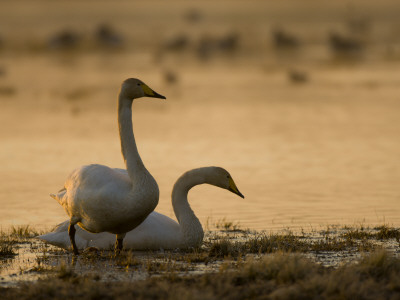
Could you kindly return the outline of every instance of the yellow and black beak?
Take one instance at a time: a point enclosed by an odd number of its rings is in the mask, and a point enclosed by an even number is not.
[[[150,97],[164,99],[166,99],[166,97],[154,91],[145,84],[143,83],[142,82],[141,86],[144,92],[145,96]]]
[[[229,181],[229,186],[228,190],[236,194],[242,198],[246,198],[244,196],[238,189],[232,178],[230,176]]]

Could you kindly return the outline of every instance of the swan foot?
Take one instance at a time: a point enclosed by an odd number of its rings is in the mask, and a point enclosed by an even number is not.
[[[68,230],[68,232],[72,246],[74,254],[75,255],[79,255],[79,252],[75,242],[75,234],[76,230],[73,223],[70,223]]]

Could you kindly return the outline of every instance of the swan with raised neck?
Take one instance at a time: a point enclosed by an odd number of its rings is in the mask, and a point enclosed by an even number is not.
[[[204,236],[204,232],[201,224],[188,203],[188,191],[195,186],[202,184],[210,184],[230,191],[244,198],[236,186],[231,176],[225,169],[218,167],[204,167],[191,170],[183,174],[176,182],[173,188],[172,195],[172,204],[179,224],[175,221],[166,216],[154,211],[138,226],[134,229],[128,232],[124,240],[124,247],[136,250],[151,250],[185,248],[197,247],[201,245]],[[107,232],[96,234],[89,233],[79,228],[77,230],[77,244],[80,249],[91,247],[96,247],[102,249],[109,249],[113,242],[113,236]],[[68,220],[58,225],[54,231],[38,237],[41,239],[54,245],[64,248],[68,248],[69,242],[67,230],[69,221]]]
[[[72,247],[75,254],[79,253],[75,241],[75,224],[92,233],[109,232],[117,235],[116,250],[121,250],[123,239],[126,233],[139,225],[154,209],[158,205],[159,192],[157,183],[145,167],[138,152],[133,132],[132,119],[132,103],[135,98],[148,97],[166,99],[165,97],[155,92],[139,79],[131,78],[123,82],[118,99],[118,120],[122,154],[126,165],[126,170],[114,169],[100,165],[89,165],[81,167],[73,171],[66,180],[64,187],[57,195],[51,194],[64,208],[70,218],[68,230]]]

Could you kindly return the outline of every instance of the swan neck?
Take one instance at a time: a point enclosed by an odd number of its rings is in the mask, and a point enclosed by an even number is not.
[[[174,186],[172,193],[172,203],[174,210],[176,216],[181,228],[187,247],[195,247],[201,245],[204,236],[204,232],[201,223],[192,210],[188,201],[188,193],[191,188],[197,185],[205,183],[205,179],[190,171],[181,176],[177,181]]]
[[[142,173],[145,168],[143,163],[141,159],[137,148],[133,131],[132,118],[132,104],[133,100],[125,97],[120,94],[118,104],[118,121],[120,138],[122,155],[129,175],[133,182],[137,176]]]

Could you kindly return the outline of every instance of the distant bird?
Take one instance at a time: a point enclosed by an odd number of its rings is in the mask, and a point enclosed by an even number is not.
[[[297,70],[290,70],[288,73],[288,77],[291,82],[294,83],[306,83],[309,79],[308,74],[305,72]]]
[[[170,70],[166,70],[164,73],[164,79],[166,83],[170,84],[174,84],[178,82],[178,75],[174,72]]]
[[[361,40],[354,37],[348,36],[343,35],[336,32],[331,32],[329,36],[329,42],[331,47],[333,51],[339,54],[357,54],[363,50],[364,48],[364,44]]]
[[[122,154],[126,165],[126,170],[110,168],[102,165],[91,165],[83,166],[73,171],[68,177],[62,189],[56,194],[51,194],[63,207],[70,217],[68,232],[74,253],[79,254],[75,241],[75,223],[85,230],[93,233],[108,232],[116,234],[116,252],[120,251],[123,246],[123,240],[127,232],[138,226],[154,209],[158,203],[159,191],[156,181],[145,167],[140,157],[134,137],[132,125],[132,100],[142,97],[149,97],[165,99],[165,97],[155,92],[139,79],[130,78],[123,82],[118,101],[118,120]]]
[[[191,9],[190,9],[184,14],[184,18],[189,22],[194,23],[199,22],[203,17],[203,16],[199,10],[193,8]]]
[[[218,167],[203,167],[186,172],[176,181],[172,193],[172,203],[175,214],[179,224],[166,216],[154,211],[138,226],[134,229],[128,232],[124,240],[124,247],[136,250],[147,250],[174,249],[178,248],[183,249],[200,246],[203,240],[204,232],[200,222],[192,210],[188,202],[187,196],[190,189],[195,186],[201,184],[210,184],[230,191],[244,198],[244,197],[239,191],[231,176],[225,169]],[[76,242],[78,249],[84,249],[90,247],[95,247],[108,250],[113,246],[114,238],[112,234],[104,232],[99,234],[89,233],[77,227],[76,238]],[[70,245],[68,234],[69,221],[67,220],[59,225],[54,231],[37,237],[51,244],[67,249]]]
[[[199,41],[197,45],[196,50],[197,56],[201,59],[209,59],[212,55],[221,54],[230,54],[234,52],[238,48],[239,44],[239,34],[236,32],[230,32],[223,36],[219,37],[215,37],[207,35],[202,36]]]
[[[180,34],[178,35],[173,37],[167,40],[163,43],[162,48],[167,51],[181,51],[186,49],[189,45],[189,38],[184,34]]]
[[[12,86],[0,86],[0,95],[5,96],[12,96],[16,94],[17,92],[16,88]]]
[[[196,49],[197,57],[204,60],[210,58],[211,54],[215,51],[215,42],[210,36],[206,35],[203,35],[198,42]]]
[[[98,43],[103,46],[110,47],[118,47],[123,45],[123,39],[121,35],[116,32],[113,28],[106,24],[100,24],[96,30],[95,36]]]
[[[274,46],[277,48],[293,49],[298,47],[300,46],[300,42],[298,38],[292,34],[288,33],[281,29],[274,29],[272,33],[272,37]]]
[[[50,48],[55,49],[71,49],[77,46],[81,39],[78,34],[71,30],[64,30],[58,33],[57,33],[50,38],[48,43]]]
[[[226,52],[232,52],[237,49],[237,48],[239,44],[239,34],[236,32],[231,32],[222,37],[217,41],[217,45],[218,49],[223,51]]]
[[[347,25],[350,30],[356,34],[365,34],[369,32],[371,28],[371,19],[367,17],[364,17],[360,16],[358,17],[353,17],[348,20],[347,21]]]

